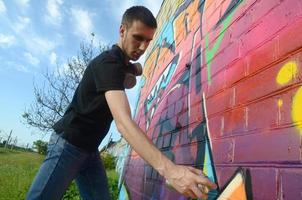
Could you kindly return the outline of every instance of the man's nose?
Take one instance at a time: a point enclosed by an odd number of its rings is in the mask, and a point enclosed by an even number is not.
[[[140,43],[139,50],[143,52],[145,51],[148,46],[148,42],[144,41]]]

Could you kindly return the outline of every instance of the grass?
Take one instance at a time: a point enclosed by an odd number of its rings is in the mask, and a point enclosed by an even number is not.
[[[16,199],[14,200],[24,199],[33,179],[39,168],[44,158],[45,157],[36,153],[23,152],[5,149],[0,147],[0,200],[7,200]]]
[[[44,156],[36,153],[24,152],[5,149],[0,147],[0,200],[18,200],[25,199],[28,190],[42,162],[43,162]],[[118,182],[118,174],[113,170],[108,170],[107,173],[110,191],[113,199],[117,199],[117,194],[118,190],[117,186]],[[71,185],[64,195],[63,200],[80,200],[80,196],[75,183],[73,181]]]
[[[119,199],[118,198],[118,175],[116,171],[114,170],[108,170],[107,173],[109,188],[110,193],[113,200]],[[80,196],[76,185],[74,181],[73,181],[69,188],[66,192],[62,199],[65,200],[80,200]]]

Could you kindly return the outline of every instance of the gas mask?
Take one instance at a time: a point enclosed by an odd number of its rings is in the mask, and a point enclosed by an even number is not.
[[[134,87],[135,86],[137,81],[136,80],[136,76],[138,76],[142,75],[142,65],[139,63],[129,63],[126,69],[126,72],[124,82],[124,86],[126,89],[130,89]]]

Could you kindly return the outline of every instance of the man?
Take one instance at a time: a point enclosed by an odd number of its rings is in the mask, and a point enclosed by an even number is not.
[[[128,69],[132,66],[129,61],[136,61],[145,51],[153,37],[157,27],[156,20],[152,14],[147,8],[140,6],[135,6],[127,9],[123,16],[119,32],[120,35],[118,44],[113,46],[111,50],[105,52],[93,59],[85,71],[82,79],[75,93],[72,101],[62,119],[54,125],[55,133],[51,137],[49,142],[47,155],[32,185],[28,194],[27,199],[49,199],[53,200],[61,198],[71,181],[75,179],[83,199],[110,199],[105,171],[102,164],[98,151],[98,147],[108,131],[113,118],[119,131],[135,151],[165,178],[170,185],[179,192],[186,196],[194,198],[207,197],[208,189],[212,189],[217,186],[208,180],[201,171],[192,167],[188,167],[176,165],[161,153],[145,135],[131,117],[130,107],[124,90],[125,88],[124,82]]]

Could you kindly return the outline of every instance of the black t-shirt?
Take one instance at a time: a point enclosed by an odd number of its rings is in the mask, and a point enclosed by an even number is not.
[[[111,50],[102,53],[91,61],[84,73],[83,77],[76,90],[72,100],[61,120],[58,121],[54,126],[54,130],[58,133],[64,133],[63,136],[67,141],[74,145],[82,148],[88,151],[96,151],[102,140],[106,135],[110,127],[113,118],[105,98],[105,92],[111,90],[123,90],[125,89],[123,84],[126,70],[126,66],[124,63],[124,55],[122,51],[118,46],[114,45]]]

